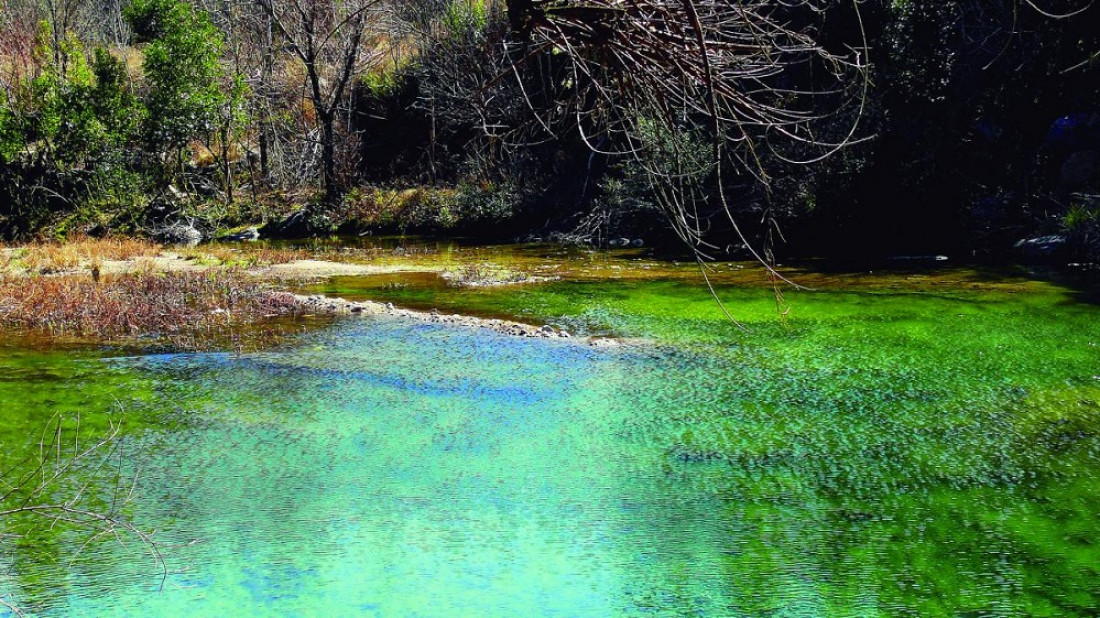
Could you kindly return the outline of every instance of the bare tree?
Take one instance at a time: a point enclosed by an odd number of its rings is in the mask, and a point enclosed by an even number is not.
[[[304,90],[312,108],[321,149],[321,178],[327,202],[338,200],[341,186],[337,171],[338,120],[347,103],[353,79],[378,60],[380,55],[372,45],[374,41],[372,26],[378,24],[381,17],[380,0],[255,0],[268,16],[286,48],[301,64],[304,71]]]
[[[751,175],[765,188],[769,179],[762,161],[766,156],[790,161],[793,144],[802,152],[815,151],[806,161],[816,160],[855,140],[856,121],[838,139],[824,139],[817,129],[821,121],[847,105],[859,106],[865,93],[866,43],[860,39],[841,49],[828,49],[819,40],[820,15],[828,8],[826,0],[573,0],[565,3],[546,0],[509,0],[508,7],[510,26],[518,43],[514,56],[520,66],[546,53],[564,54],[570,62],[568,86],[574,105],[573,123],[593,151],[607,151],[603,144],[626,145],[613,154],[631,156],[649,175],[649,184],[676,232],[703,258],[711,247],[704,239],[708,222],[700,212],[702,204],[718,202],[742,242],[764,263],[767,256],[753,249],[729,207],[723,176],[733,173]]]

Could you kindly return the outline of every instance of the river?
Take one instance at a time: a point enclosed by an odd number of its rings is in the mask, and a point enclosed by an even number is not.
[[[6,467],[34,450],[30,440],[58,413],[73,435],[101,435],[112,420],[121,423],[118,478],[138,481],[125,513],[156,540],[167,576],[142,543],[124,534],[88,543],[82,531],[60,526],[18,539],[0,537],[0,596],[30,615],[57,616],[972,616],[1097,615],[1100,600],[1100,310],[1073,288],[959,267],[931,272],[828,272],[808,266],[794,273],[813,290],[787,291],[777,311],[775,294],[746,265],[720,265],[713,274],[719,295],[744,329],[724,318],[691,266],[622,257],[577,257],[545,251],[508,262],[558,273],[557,281],[513,287],[458,289],[431,273],[331,279],[311,289],[350,297],[551,323],[573,333],[630,336],[630,345],[593,347],[580,340],[519,339],[485,330],[377,317],[351,317],[319,326],[263,351],[186,353],[5,342],[0,359],[0,431]]]

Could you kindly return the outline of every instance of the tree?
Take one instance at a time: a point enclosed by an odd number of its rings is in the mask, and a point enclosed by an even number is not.
[[[144,131],[146,143],[182,176],[184,169],[184,150],[194,140],[213,141],[212,136],[220,136],[223,144],[228,140],[232,125],[238,119],[243,85],[239,77],[229,76],[220,64],[224,40],[205,11],[196,9],[182,0],[136,0],[125,9],[125,16],[139,42],[148,42],[144,55],[143,67],[147,88],[145,103],[148,110]]]
[[[581,132],[592,150],[629,158],[647,173],[650,188],[674,230],[703,260],[714,247],[705,240],[715,203],[738,238],[761,262],[768,262],[766,252],[756,250],[735,217],[728,194],[732,178],[761,187],[759,200],[769,201],[767,158],[809,164],[854,141],[859,116],[833,140],[820,132],[820,123],[846,107],[859,105],[866,92],[867,45],[863,36],[827,46],[821,29],[824,13],[845,4],[808,0],[786,2],[711,0],[508,0],[508,14],[514,41],[514,65],[522,68],[547,55],[563,55],[570,63],[567,79],[552,84],[563,89],[573,113],[566,116],[571,127]],[[845,6],[858,14],[858,1]]]
[[[301,64],[304,71],[304,89],[312,108],[321,151],[321,179],[327,203],[332,204],[338,201],[343,187],[337,172],[338,121],[341,112],[347,110],[348,95],[354,79],[381,56],[369,46],[371,37],[368,28],[380,20],[379,0],[256,0],[266,13],[288,49]]]

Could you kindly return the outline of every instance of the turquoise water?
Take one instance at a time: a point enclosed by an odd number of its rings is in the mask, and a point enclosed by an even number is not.
[[[479,330],[378,319],[350,319],[262,353],[124,354],[112,349],[41,352],[12,346],[1,359],[0,401],[8,411],[0,435],[13,461],[26,434],[55,412],[82,413],[83,432],[95,434],[109,418],[124,418],[124,477],[140,479],[127,513],[156,538],[169,572],[165,579],[140,542],[105,539],[86,546],[78,529],[38,530],[0,554],[0,595],[31,614],[53,616],[377,615],[382,616],[1091,616],[1100,612],[1100,334],[1095,308],[1054,287],[923,293],[828,290],[793,296],[790,322],[781,325],[760,289],[723,290],[753,327],[746,333],[723,321],[697,285],[657,280],[612,286],[565,282],[514,292],[480,292],[479,305],[519,314],[541,312],[573,327],[649,337],[651,344],[604,349],[577,342],[518,339]],[[448,308],[452,291],[398,290]]]

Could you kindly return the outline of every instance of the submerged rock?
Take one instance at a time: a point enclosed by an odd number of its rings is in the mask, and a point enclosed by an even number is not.
[[[889,261],[902,262],[924,262],[931,263],[948,261],[950,257],[943,255],[899,255],[895,256],[891,256],[887,258]]]

